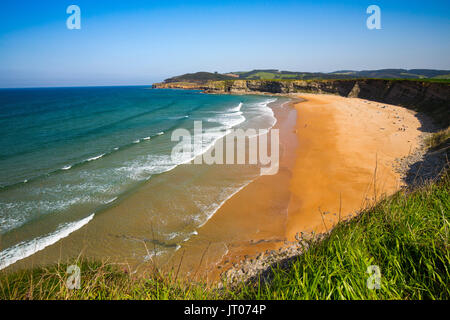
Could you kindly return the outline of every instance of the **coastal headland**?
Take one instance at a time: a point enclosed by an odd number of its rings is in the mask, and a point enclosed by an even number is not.
[[[172,81],[152,84],[152,88],[197,89],[209,93],[220,93],[249,94],[254,93],[277,94],[313,93],[338,95],[343,97],[358,98],[405,107],[420,112],[427,113],[440,123],[444,128],[450,124],[450,110],[447,105],[450,97],[450,86],[448,81],[407,80],[403,79],[328,79],[326,80],[231,80],[192,82],[180,82]]]

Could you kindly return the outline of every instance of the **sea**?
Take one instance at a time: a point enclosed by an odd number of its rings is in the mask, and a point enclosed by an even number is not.
[[[258,170],[235,171],[229,166],[214,166],[183,170],[179,166],[189,166],[185,158],[172,157],[171,152],[178,141],[172,141],[172,132],[180,127],[193,133],[194,121],[201,121],[204,131],[200,146],[189,161],[205,152],[235,128],[269,129],[277,122],[270,105],[282,98],[252,95],[209,95],[196,90],[154,89],[144,86],[122,87],[86,87],[7,89],[0,89],[0,270],[51,246],[96,222],[102,226],[88,238],[99,254],[107,255],[116,248],[113,239],[153,239],[153,245],[160,247],[159,254],[175,251],[197,231],[218,209],[228,199],[257,177]],[[122,210],[108,216],[112,209],[125,202],[143,187],[147,193],[127,218],[130,223],[121,222],[128,210]],[[149,258],[147,250],[132,256],[143,261]],[[105,242],[94,238],[103,233],[114,236]],[[122,250],[129,254],[134,249],[128,246]],[[151,228],[144,221],[151,221]]]

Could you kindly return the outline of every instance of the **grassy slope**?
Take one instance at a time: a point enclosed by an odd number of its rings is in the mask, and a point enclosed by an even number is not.
[[[381,202],[374,208],[364,212],[357,218],[338,225],[324,241],[312,245],[311,249],[285,269],[277,268],[273,269],[273,280],[267,284],[256,282],[231,290],[209,290],[201,283],[183,282],[170,275],[161,276],[156,273],[147,279],[138,278],[112,265],[89,262],[81,263],[82,286],[80,290],[68,290],[65,285],[67,278],[65,265],[61,265],[0,275],[0,299],[242,299],[425,299],[450,299],[449,276],[450,259],[448,246],[450,205],[449,194],[450,181],[448,172],[439,183],[434,183],[410,193],[400,192],[394,196]],[[369,290],[366,285],[368,265],[378,265],[381,272],[381,290]]]

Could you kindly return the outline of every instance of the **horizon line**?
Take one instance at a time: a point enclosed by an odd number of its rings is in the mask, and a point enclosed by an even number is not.
[[[57,86],[40,86],[20,87],[0,87],[0,90],[15,89],[34,89],[53,88],[53,89],[60,88],[77,88],[98,87],[136,87],[141,86],[143,87],[152,86],[152,84],[145,85],[141,84],[122,84],[120,85],[77,85]]]

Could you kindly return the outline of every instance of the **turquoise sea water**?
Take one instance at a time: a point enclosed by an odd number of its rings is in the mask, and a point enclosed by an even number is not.
[[[0,269],[32,254],[56,242],[95,219],[96,212],[121,200],[121,196],[158,175],[168,173],[182,163],[183,159],[171,159],[171,151],[176,142],[171,140],[171,132],[179,127],[193,131],[194,120],[202,120],[206,138],[202,142],[201,152],[205,151],[226,134],[226,130],[237,127],[268,128],[274,125],[275,119],[272,111],[267,105],[275,98],[256,96],[208,95],[197,91],[149,89],[145,87],[93,87],[89,88],[64,88],[8,89],[0,90],[0,221]],[[234,185],[235,190],[241,185]]]

